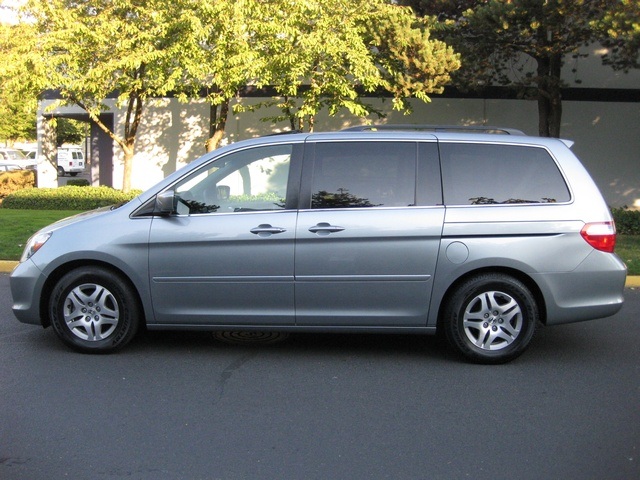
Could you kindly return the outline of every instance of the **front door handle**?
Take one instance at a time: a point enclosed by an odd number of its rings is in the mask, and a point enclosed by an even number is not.
[[[321,222],[316,225],[309,228],[310,232],[319,234],[320,235],[327,235],[333,233],[339,232],[345,230],[345,228],[340,226],[336,226],[325,222]]]
[[[251,229],[250,232],[261,237],[271,236],[269,235],[276,234],[286,232],[286,229],[281,227],[274,227],[269,224],[262,224],[257,227]]]

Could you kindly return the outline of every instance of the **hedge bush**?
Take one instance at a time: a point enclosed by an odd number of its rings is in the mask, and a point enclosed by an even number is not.
[[[15,192],[27,188],[33,188],[35,185],[35,172],[30,170],[15,170],[17,171],[4,172],[0,173],[0,200]]]
[[[640,235],[640,210],[631,210],[626,207],[614,208],[611,209],[615,221],[617,233],[629,235]]]
[[[85,179],[69,179],[66,184],[66,185],[71,186],[90,186],[89,180]]]
[[[64,186],[57,188],[37,188],[25,189],[15,192],[4,199],[1,208],[37,210],[79,210],[84,211],[129,201],[142,192],[138,190],[126,194],[109,187]]]

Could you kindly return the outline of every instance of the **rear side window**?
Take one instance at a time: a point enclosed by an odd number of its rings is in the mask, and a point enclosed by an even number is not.
[[[539,147],[480,144],[464,144],[442,143],[440,147],[445,204],[450,205],[528,204],[566,202],[570,200],[570,194],[562,175],[554,160],[546,150]]]
[[[390,142],[335,142],[315,144],[315,156],[312,186],[311,207],[315,209],[328,208],[397,207],[415,206],[416,169],[417,147],[416,143]]]

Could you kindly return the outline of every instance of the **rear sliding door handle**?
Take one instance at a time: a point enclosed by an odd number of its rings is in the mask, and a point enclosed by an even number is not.
[[[257,235],[262,237],[285,232],[287,229],[279,227],[274,227],[269,224],[262,224],[257,227],[251,229],[250,232]]]
[[[327,235],[333,233],[339,232],[345,230],[345,228],[340,226],[330,225],[329,223],[321,222],[316,225],[309,228],[310,232],[319,234],[320,235]]]

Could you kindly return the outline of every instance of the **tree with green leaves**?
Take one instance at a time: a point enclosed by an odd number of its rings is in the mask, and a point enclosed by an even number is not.
[[[24,11],[33,19],[37,35],[30,47],[39,54],[41,65],[40,90],[51,88],[58,91],[63,103],[78,105],[87,112],[90,119],[110,136],[124,151],[123,191],[131,190],[131,170],[135,147],[136,134],[141,123],[145,101],[152,97],[161,97],[177,88],[184,76],[184,66],[180,60],[190,53],[189,49],[199,40],[203,23],[193,12],[194,0],[176,0],[169,5],[163,0],[28,0]],[[112,130],[102,122],[100,115],[106,108],[107,100],[114,97],[117,105],[125,109],[124,128]]]
[[[1,23],[0,28],[0,56],[4,59],[0,63],[0,141],[10,144],[20,140],[36,140],[36,116],[37,104],[36,91],[29,90],[30,80],[28,76],[30,70],[19,68],[28,53],[23,47],[23,40],[31,35],[31,26],[27,24],[18,24],[14,25]]]
[[[364,117],[375,111],[364,99],[364,94],[392,95],[394,108],[407,111],[410,105],[405,101],[412,97],[429,102],[429,94],[441,92],[444,85],[449,81],[451,72],[459,68],[459,56],[443,42],[431,38],[428,26],[408,9],[383,0],[310,0],[305,2],[287,2],[286,8],[264,10],[257,17],[263,20],[257,25],[255,48],[268,60],[264,66],[263,82],[274,86],[279,95],[271,104],[277,105],[284,113],[274,120],[288,120],[292,129],[313,129],[315,117],[319,111],[326,108],[331,116],[343,109],[358,117]]]
[[[211,134],[207,144],[208,149],[216,148],[223,134],[230,103],[242,87],[272,84],[281,96],[289,101],[286,108],[297,121],[310,126],[320,108],[328,108],[333,115],[342,107],[360,117],[372,110],[361,99],[361,92],[387,91],[392,94],[396,108],[406,108],[405,100],[412,96],[428,101],[428,94],[440,91],[449,78],[449,73],[459,67],[457,55],[442,42],[430,39],[428,27],[406,9],[382,0],[308,0],[304,2],[285,0],[175,0],[169,4],[163,0],[27,0],[23,11],[33,20],[32,37],[25,37],[22,48],[30,53],[22,60],[22,67],[33,71],[31,86],[36,91],[55,89],[61,97],[60,103],[77,105],[122,148],[124,159],[123,190],[129,191],[136,136],[148,99],[172,94],[185,101],[205,95],[211,106]],[[112,130],[101,121],[101,114],[111,102],[124,110],[124,122]]]
[[[538,104],[538,129],[540,135],[558,137],[560,133],[562,110],[562,87],[561,70],[567,58],[582,55],[580,48],[595,42],[612,42],[617,44],[609,63],[630,67],[637,66],[638,46],[637,33],[632,33],[638,21],[638,2],[634,0],[469,0],[460,1],[438,0],[430,2],[425,0],[404,0],[404,4],[411,5],[419,15],[431,16],[437,24],[437,35],[452,45],[462,54],[462,68],[454,74],[454,85],[464,89],[480,89],[488,85],[505,85],[517,88],[522,96],[535,98]],[[619,34],[616,40],[614,32]]]
[[[284,0],[221,0],[193,1],[189,7],[193,18],[201,19],[197,36],[185,30],[183,37],[188,39],[185,52],[189,52],[180,59],[184,68],[182,81],[175,91],[182,100],[205,97],[210,105],[210,132],[205,146],[207,151],[213,150],[219,146],[224,134],[231,101],[238,96],[240,90],[248,84],[259,87],[263,84],[264,65],[267,60],[255,47],[255,34],[260,20],[258,9],[284,5]],[[184,23],[183,28],[193,28]]]
[[[611,3],[602,16],[593,19],[591,23],[595,30],[601,34],[603,46],[608,47],[608,51],[603,57],[603,62],[617,70],[627,71],[640,68],[640,2],[636,0],[618,0]]]

